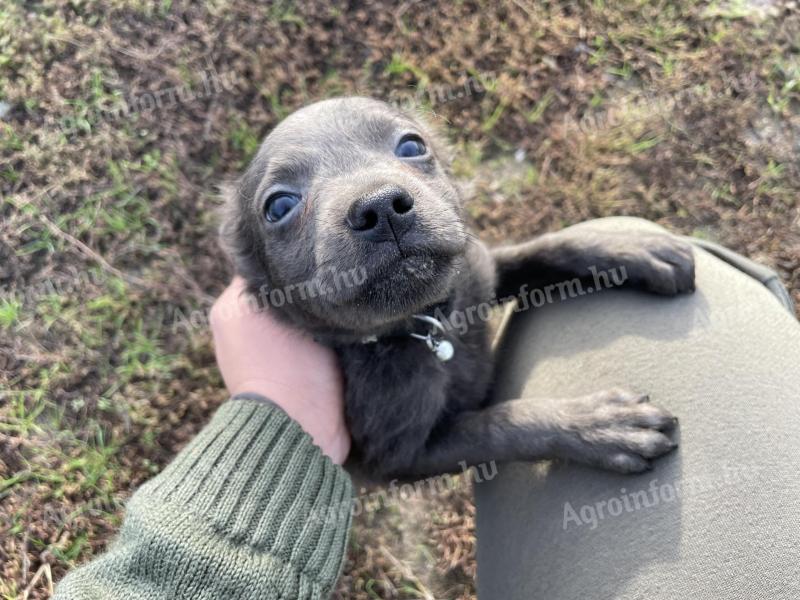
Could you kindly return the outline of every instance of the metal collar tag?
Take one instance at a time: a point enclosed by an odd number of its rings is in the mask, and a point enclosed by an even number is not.
[[[445,362],[449,361],[454,355],[454,347],[452,343],[444,337],[446,331],[441,322],[432,316],[424,315],[413,315],[414,318],[427,324],[430,326],[428,333],[424,335],[411,332],[409,335],[417,339],[424,341],[428,347],[440,361]]]

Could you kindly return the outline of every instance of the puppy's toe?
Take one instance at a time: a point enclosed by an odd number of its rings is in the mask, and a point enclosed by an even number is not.
[[[617,472],[626,474],[631,473],[639,473],[653,469],[652,464],[647,460],[637,455],[624,452],[619,452],[608,457],[604,462],[603,466],[608,469]]]
[[[629,450],[649,459],[656,458],[665,454],[677,448],[677,444],[661,432],[645,429],[641,429],[625,433],[623,439],[624,446]]]
[[[679,291],[679,282],[675,272],[674,266],[657,258],[649,266],[650,272],[645,284],[648,291],[658,294],[665,295],[676,295]]]
[[[645,428],[662,431],[669,430],[675,427],[677,420],[669,411],[648,403],[642,403],[621,409],[619,413],[619,423],[629,426]]]
[[[695,264],[693,252],[691,245],[677,238],[668,237],[669,241],[653,249],[654,255],[669,269],[672,282],[666,289],[669,294],[690,292],[695,290]]]
[[[695,285],[695,270],[693,250],[690,244],[676,237],[665,234],[659,234],[644,237],[637,241],[640,245],[637,253],[638,259],[632,263],[628,271],[632,283],[637,286],[653,293],[664,295],[672,295],[694,291]]]
[[[626,405],[645,403],[649,401],[649,395],[635,392],[620,388],[613,388],[592,394],[597,402],[605,401],[611,404]]]

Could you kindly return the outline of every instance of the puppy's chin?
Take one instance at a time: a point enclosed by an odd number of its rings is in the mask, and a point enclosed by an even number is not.
[[[363,266],[359,285],[345,286],[327,286],[334,289],[322,299],[327,306],[316,306],[316,312],[325,314],[325,319],[332,328],[360,336],[383,333],[390,330],[409,317],[445,300],[448,296],[460,262],[460,254],[445,253],[441,254],[425,251],[398,256],[391,260],[376,256],[372,266]]]
[[[442,300],[447,297],[454,272],[454,256],[437,256],[425,253],[403,256],[395,261],[385,263],[367,272],[368,277],[353,304],[389,321],[399,318],[404,318]]]

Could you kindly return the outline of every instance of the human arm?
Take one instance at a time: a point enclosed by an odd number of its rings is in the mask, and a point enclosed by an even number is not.
[[[335,583],[343,561],[350,519],[351,482],[338,464],[346,458],[349,441],[341,414],[341,380],[335,360],[323,349],[263,316],[240,310],[241,282],[235,282],[220,298],[211,315],[219,367],[233,398],[221,406],[211,421],[162,473],[139,489],[130,500],[118,540],[102,555],[72,572],[59,584],[55,599],[226,598],[326,598]]]

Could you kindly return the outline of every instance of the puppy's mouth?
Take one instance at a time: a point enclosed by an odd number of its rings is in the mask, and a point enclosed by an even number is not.
[[[407,251],[407,250],[392,260],[386,260],[371,268],[367,267],[368,280],[367,285],[378,286],[395,285],[398,292],[407,292],[426,284],[436,285],[440,278],[448,269],[452,261],[452,256],[421,251]]]
[[[358,270],[361,275],[360,284],[339,289],[329,300],[335,306],[365,309],[378,316],[399,317],[441,300],[448,294],[458,253],[448,248],[433,248],[386,243],[383,248],[373,250]]]

